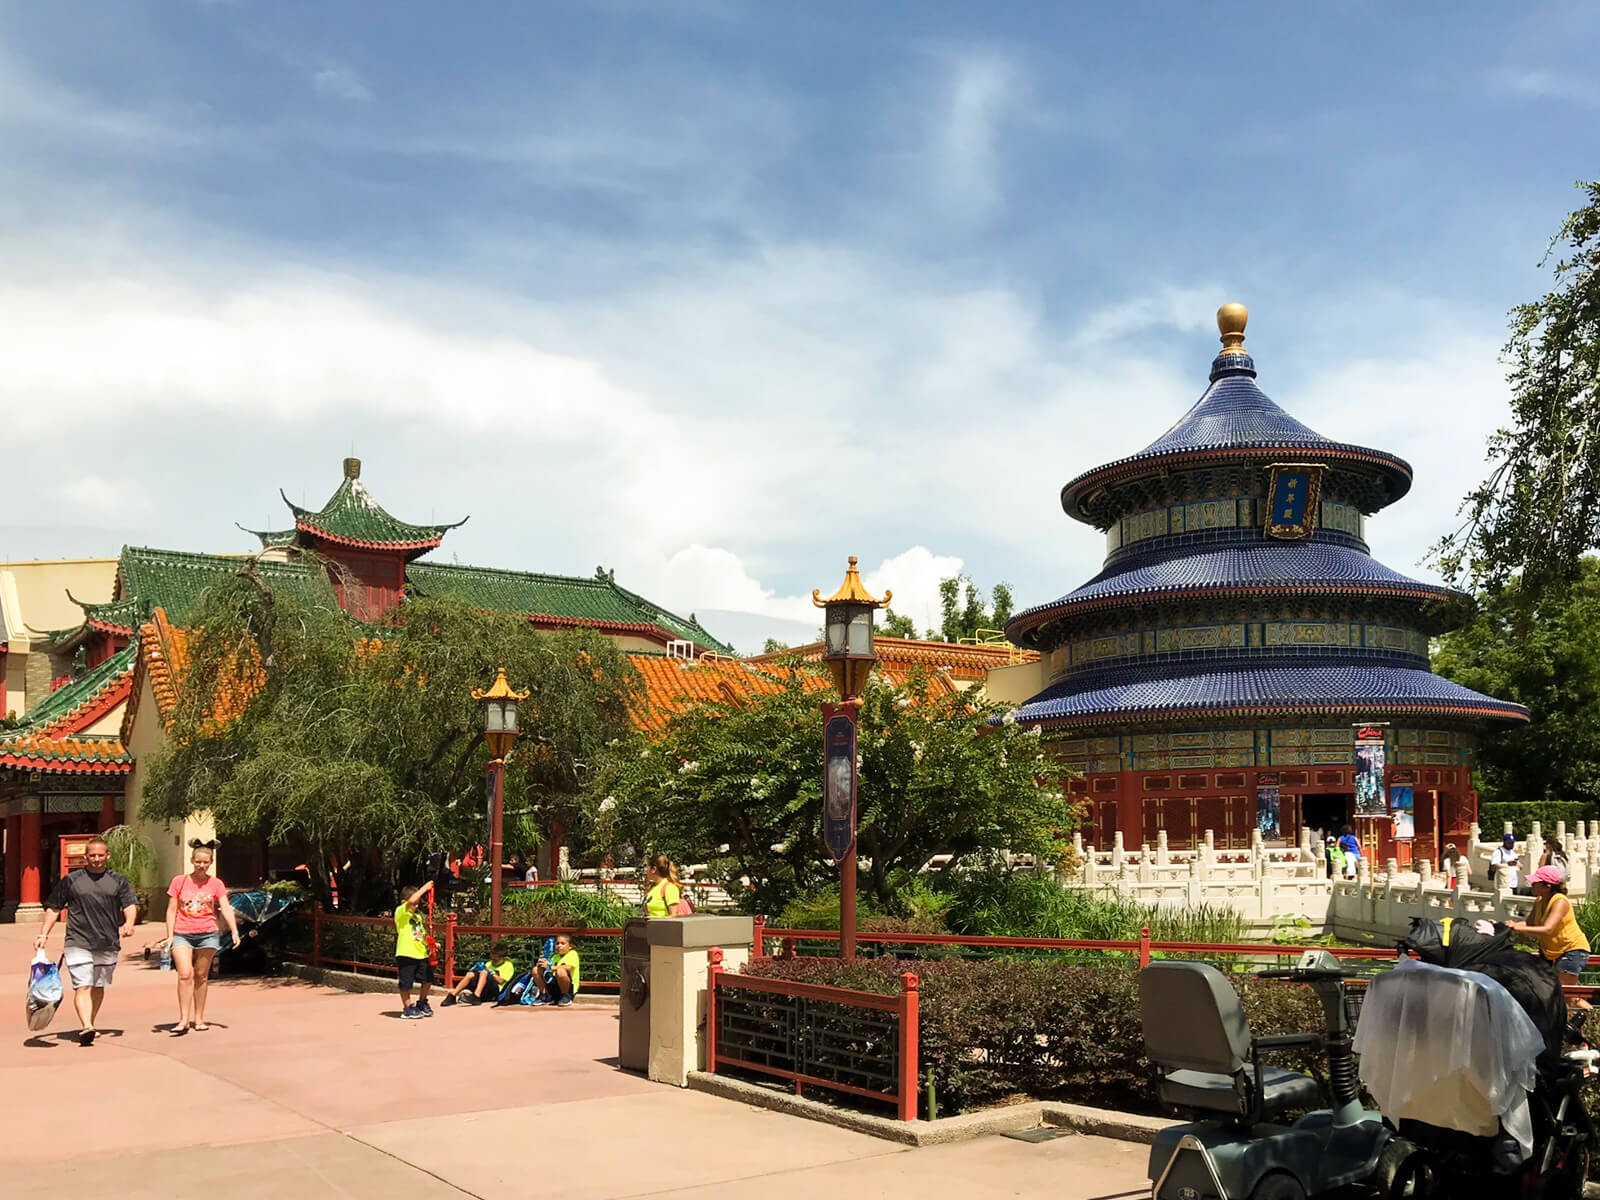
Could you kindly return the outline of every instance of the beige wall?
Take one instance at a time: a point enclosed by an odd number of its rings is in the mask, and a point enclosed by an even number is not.
[[[56,673],[44,656],[33,653],[29,630],[41,632],[77,627],[83,623],[84,612],[66,596],[68,591],[84,602],[104,602],[113,595],[118,559],[43,560],[0,563],[0,639],[9,645],[4,680],[0,682],[0,711],[22,715],[49,692],[49,681]],[[31,664],[34,686],[26,685]]]
[[[188,857],[187,844],[193,838],[210,839],[215,836],[214,826],[207,814],[200,814],[181,823],[147,820],[141,815],[142,792],[148,772],[148,761],[164,740],[157,704],[147,679],[143,679],[135,717],[124,746],[133,760],[133,769],[126,779],[124,798],[126,822],[139,830],[152,844],[158,860],[157,881],[164,882],[186,870]]]
[[[988,673],[984,687],[988,698],[1005,703],[1020,704],[1042,691],[1046,687],[1044,663],[1038,661],[991,669]]]

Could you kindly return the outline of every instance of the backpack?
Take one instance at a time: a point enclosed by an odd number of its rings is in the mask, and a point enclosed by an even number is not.
[[[533,976],[531,971],[525,971],[515,977],[502,992],[497,1001],[499,1005],[529,1005],[536,990],[532,986]]]

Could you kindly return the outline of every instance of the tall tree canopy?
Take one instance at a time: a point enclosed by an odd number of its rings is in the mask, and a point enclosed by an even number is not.
[[[1436,671],[1473,689],[1530,706],[1532,722],[1486,736],[1479,749],[1476,780],[1486,799],[1498,801],[1600,801],[1600,560],[1582,558],[1576,579],[1552,584],[1533,597],[1523,595],[1521,581],[1513,580],[1498,592],[1485,595],[1473,623],[1438,640],[1433,658]]]
[[[1581,556],[1600,544],[1600,180],[1576,185],[1586,192],[1587,204],[1567,216],[1540,265],[1555,257],[1555,291],[1511,310],[1510,337],[1503,351],[1511,391],[1512,425],[1497,432],[1489,441],[1490,475],[1464,502],[1465,524],[1435,547],[1434,554],[1445,576],[1495,590],[1519,574],[1525,591],[1536,591],[1550,582],[1573,579]]]
[[[954,642],[977,637],[980,631],[1000,631],[1013,614],[1013,597],[1009,584],[999,583],[992,588],[987,604],[982,592],[968,576],[960,575],[942,579],[939,586],[941,606],[941,627],[925,631],[926,639]],[[919,637],[913,618],[889,608],[885,613],[877,632],[890,637],[915,638]]]
[[[775,690],[740,703],[709,703],[674,717],[663,740],[623,763],[596,810],[596,841],[629,842],[693,862],[707,857],[727,881],[748,874],[763,911],[777,911],[794,896],[837,879],[837,869],[826,861],[822,841],[823,737],[816,675],[796,665]],[[874,679],[867,690],[859,722],[859,850],[863,858],[863,884],[889,905],[896,883],[940,853],[960,855],[999,850],[1036,854],[1053,862],[1076,823],[1077,811],[1065,795],[1066,769],[1044,751],[1037,732],[989,722],[1005,710],[970,693],[940,694],[924,680],[900,689]]]
[[[552,819],[576,823],[585,810],[578,802],[590,778],[603,774],[602,760],[635,738],[630,718],[631,668],[613,643],[591,632],[541,634],[516,615],[485,613],[450,600],[410,599],[377,625],[358,625],[337,607],[330,587],[300,592],[270,589],[248,564],[208,589],[193,620],[189,659],[168,738],[151,762],[143,799],[146,813],[170,819],[209,809],[224,836],[253,836],[294,848],[312,868],[315,885],[326,898],[328,863],[350,861],[339,882],[342,906],[381,901],[400,864],[434,850],[457,850],[486,841],[485,747],[472,687],[487,687],[502,664],[515,687],[532,690],[520,707],[521,732],[506,771],[507,845],[536,846]]]

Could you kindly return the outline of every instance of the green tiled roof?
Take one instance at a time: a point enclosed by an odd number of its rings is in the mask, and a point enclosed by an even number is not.
[[[99,603],[79,603],[89,621],[122,629],[134,630],[151,616],[147,605],[141,597],[131,596],[129,598]]]
[[[427,596],[453,596],[485,609],[612,625],[658,626],[671,634],[723,654],[733,655],[732,649],[711,636],[693,620],[685,620],[616,585],[610,578],[582,578],[444,564],[411,563],[406,575],[416,593]]]
[[[163,607],[171,620],[180,624],[203,590],[219,577],[236,571],[245,556],[209,555],[139,547],[124,547],[120,557],[118,575],[119,604],[144,606],[142,619],[147,619],[156,606]],[[275,587],[287,587],[310,594],[319,586],[305,564],[259,561],[256,570]]]
[[[74,680],[51,693],[25,713],[25,730],[42,730],[60,722],[132,670],[137,652],[137,643],[131,643],[127,647]]]
[[[296,529],[284,531],[250,531],[260,538],[264,547],[287,545],[295,542],[297,533],[303,530],[346,544],[423,551],[438,545],[444,533],[466,521],[436,525],[412,525],[392,516],[380,506],[359,477],[360,460],[346,459],[345,478],[321,510],[314,512],[294,504],[280,491],[296,520]]]

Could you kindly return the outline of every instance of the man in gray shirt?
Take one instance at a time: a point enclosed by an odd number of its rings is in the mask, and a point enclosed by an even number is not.
[[[59,880],[46,902],[43,923],[35,945],[43,950],[50,931],[65,908],[68,914],[64,958],[74,990],[74,1003],[81,1025],[80,1045],[91,1046],[96,1036],[96,1022],[106,987],[111,985],[120,950],[120,942],[134,934],[138,910],[137,898],[128,879],[108,869],[109,853],[106,841],[97,837],[88,843],[85,854],[86,867],[73,870]]]

